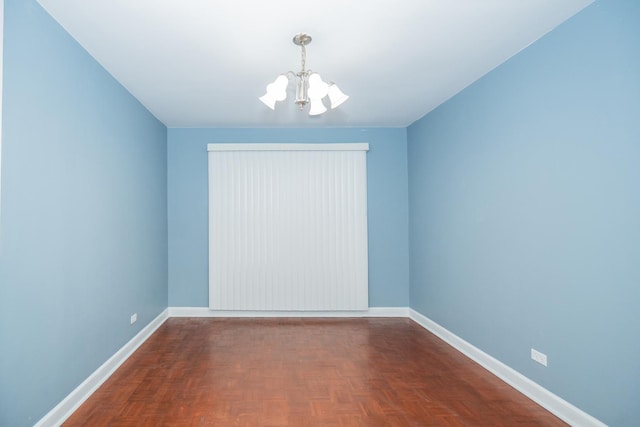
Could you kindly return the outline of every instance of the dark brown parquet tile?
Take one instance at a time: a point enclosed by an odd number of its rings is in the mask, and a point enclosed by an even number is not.
[[[409,319],[261,319],[171,318],[66,421],[65,426],[222,426],[370,427],[443,426],[564,426],[564,423],[456,351]]]

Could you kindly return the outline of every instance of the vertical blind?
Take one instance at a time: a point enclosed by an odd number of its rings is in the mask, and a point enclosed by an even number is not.
[[[366,180],[366,153],[369,144],[208,144],[209,175],[209,301],[211,310],[275,310],[279,311],[326,310],[366,310],[368,306],[368,270]]]

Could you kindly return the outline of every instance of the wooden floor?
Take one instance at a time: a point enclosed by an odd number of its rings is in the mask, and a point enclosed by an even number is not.
[[[462,355],[409,319],[260,319],[170,318],[132,357],[67,420],[65,426],[408,426],[563,426],[564,423]]]

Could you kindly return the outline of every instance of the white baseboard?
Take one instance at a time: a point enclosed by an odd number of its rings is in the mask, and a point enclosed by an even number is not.
[[[408,318],[410,311],[409,307],[370,307],[368,311],[368,315],[365,317],[401,317]]]
[[[211,310],[207,307],[169,307],[169,317],[256,317],[260,318],[271,317],[409,317],[409,307],[374,307],[361,311],[229,311]]]
[[[508,384],[564,421],[572,426],[589,427],[607,427],[605,424],[549,391],[513,369],[469,343],[435,322],[414,310],[410,309],[410,318],[423,327],[489,371]]]
[[[63,400],[41,419],[34,427],[47,427],[59,426],[84,402],[111,376],[116,369],[122,365],[138,347],[148,339],[163,323],[168,317],[168,310],[165,310],[153,320],[111,357],[77,387]]]

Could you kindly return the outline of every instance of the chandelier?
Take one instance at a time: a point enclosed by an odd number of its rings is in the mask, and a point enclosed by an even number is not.
[[[297,73],[292,71],[279,75],[275,81],[266,86],[266,94],[259,98],[263,103],[273,110],[275,110],[275,103],[286,99],[287,94],[286,92],[290,77],[295,80],[296,88],[296,97],[295,102],[302,111],[308,103],[310,104],[309,115],[313,116],[322,114],[327,111],[322,99],[328,96],[330,101],[330,106],[332,110],[345,102],[349,97],[342,92],[334,82],[324,82],[318,73],[306,69],[306,47],[312,40],[311,36],[302,33],[297,35],[293,39],[293,43],[301,47],[301,70]]]

